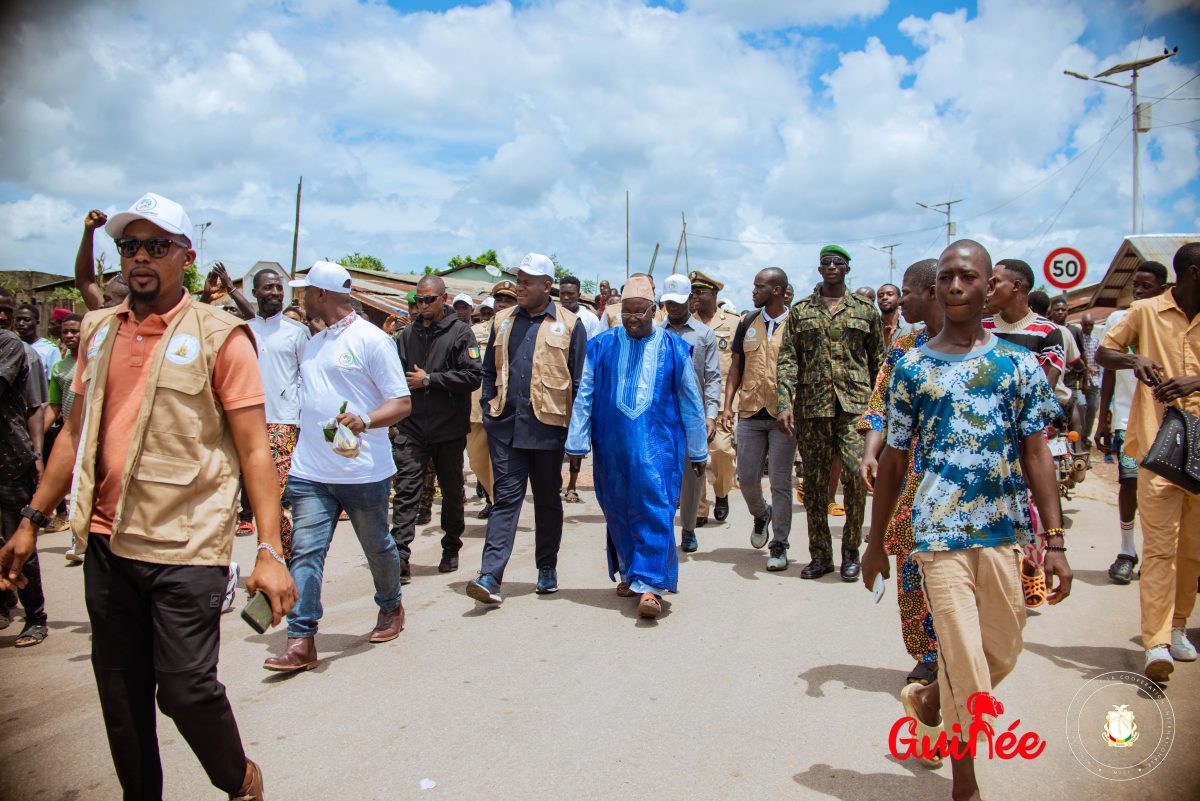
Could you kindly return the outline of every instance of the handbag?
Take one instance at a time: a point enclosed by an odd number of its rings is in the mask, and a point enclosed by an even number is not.
[[[1200,418],[1169,405],[1165,410],[1162,423],[1154,441],[1142,461],[1142,466],[1191,493],[1200,493]]]

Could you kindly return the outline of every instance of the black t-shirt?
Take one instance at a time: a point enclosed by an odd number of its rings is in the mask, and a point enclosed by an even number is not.
[[[756,317],[761,317],[761,311],[754,311],[743,316],[736,329],[731,345],[731,352],[742,357],[742,369],[745,370],[744,349],[744,341],[746,332]],[[748,418],[754,420],[774,420],[774,416],[764,407]]]
[[[26,393],[29,375],[29,365],[23,343],[17,335],[7,330],[0,330],[0,377],[5,385],[0,398],[0,480],[12,481],[23,476],[33,467],[35,450],[29,435],[27,418],[29,409],[26,399]]]

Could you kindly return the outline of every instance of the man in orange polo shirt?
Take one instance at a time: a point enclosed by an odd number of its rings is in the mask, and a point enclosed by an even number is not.
[[[73,387],[78,397],[54,448],[41,485],[22,515],[26,518],[0,554],[0,590],[24,584],[20,566],[35,552],[35,529],[75,483],[72,522],[80,551],[88,550],[84,566],[85,598],[92,629],[92,660],[113,760],[126,799],[162,799],[163,779],[156,734],[155,705],[173,719],[214,785],[236,800],[251,801],[264,797],[261,770],[245,756],[238,728],[217,671],[220,611],[232,546],[239,473],[243,475],[259,527],[258,558],[246,590],[265,593],[277,623],[295,602],[295,587],[280,555],[278,490],[266,430],[263,392],[253,341],[242,320],[192,300],[183,287],[183,272],[194,260],[188,217],[178,203],[147,193],[128,211],[110,218],[105,228],[115,241],[131,296],[118,306],[86,315]]]
[[[1138,380],[1128,420],[1123,451],[1140,462],[1154,442],[1167,404],[1174,405],[1190,414],[1200,416],[1200,242],[1183,245],[1174,255],[1175,287],[1155,297],[1134,302],[1122,319],[1107,331],[1096,354],[1096,363],[1108,370],[1131,369]],[[1193,493],[1144,468],[1137,476],[1137,506],[1142,518],[1143,552],[1140,580],[1141,633],[1145,655],[1144,675],[1157,682],[1165,681],[1173,671],[1175,661],[1195,662],[1198,652],[1187,636],[1187,619],[1195,607],[1197,579],[1200,574],[1200,494]]]

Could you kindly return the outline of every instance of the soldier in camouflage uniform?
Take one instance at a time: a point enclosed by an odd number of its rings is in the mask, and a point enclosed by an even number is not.
[[[785,433],[796,435],[803,463],[805,487],[822,489],[828,485],[832,457],[839,454],[845,473],[845,523],[843,528],[841,578],[847,582],[857,581],[860,572],[859,553],[866,495],[857,475],[863,452],[863,439],[853,428],[865,410],[884,352],[882,321],[873,304],[847,290],[845,282],[851,256],[840,246],[830,245],[821,250],[819,271],[823,280],[812,295],[793,305],[786,325],[777,368],[778,420]],[[811,561],[800,577],[813,580],[833,571],[832,542],[825,503],[805,503]]]
[[[718,346],[718,356],[721,378],[722,398],[732,359],[731,347],[741,317],[736,313],[717,308],[717,293],[723,289],[723,284],[697,270],[690,273],[695,316],[701,322],[713,330]],[[728,495],[735,483],[735,457],[732,433],[718,426],[716,433],[709,443],[709,472],[716,498],[713,510],[716,521],[724,521],[729,513]],[[706,525],[709,508],[706,486],[701,493],[696,526]]]

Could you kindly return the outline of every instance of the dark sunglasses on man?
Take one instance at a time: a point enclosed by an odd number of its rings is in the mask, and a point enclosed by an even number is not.
[[[414,304],[424,304],[426,305],[434,303],[441,295],[434,295],[422,296],[418,295],[413,297]]]
[[[184,249],[190,248],[190,244],[186,242],[162,237],[153,237],[142,240],[131,237],[122,237],[115,240],[115,247],[122,258],[133,258],[139,250],[144,248],[148,256],[152,258],[161,258],[166,256],[172,244]]]
[[[820,266],[827,266],[834,265],[839,266],[846,266],[847,262],[843,259],[839,257],[829,256],[825,256],[820,258]]]

